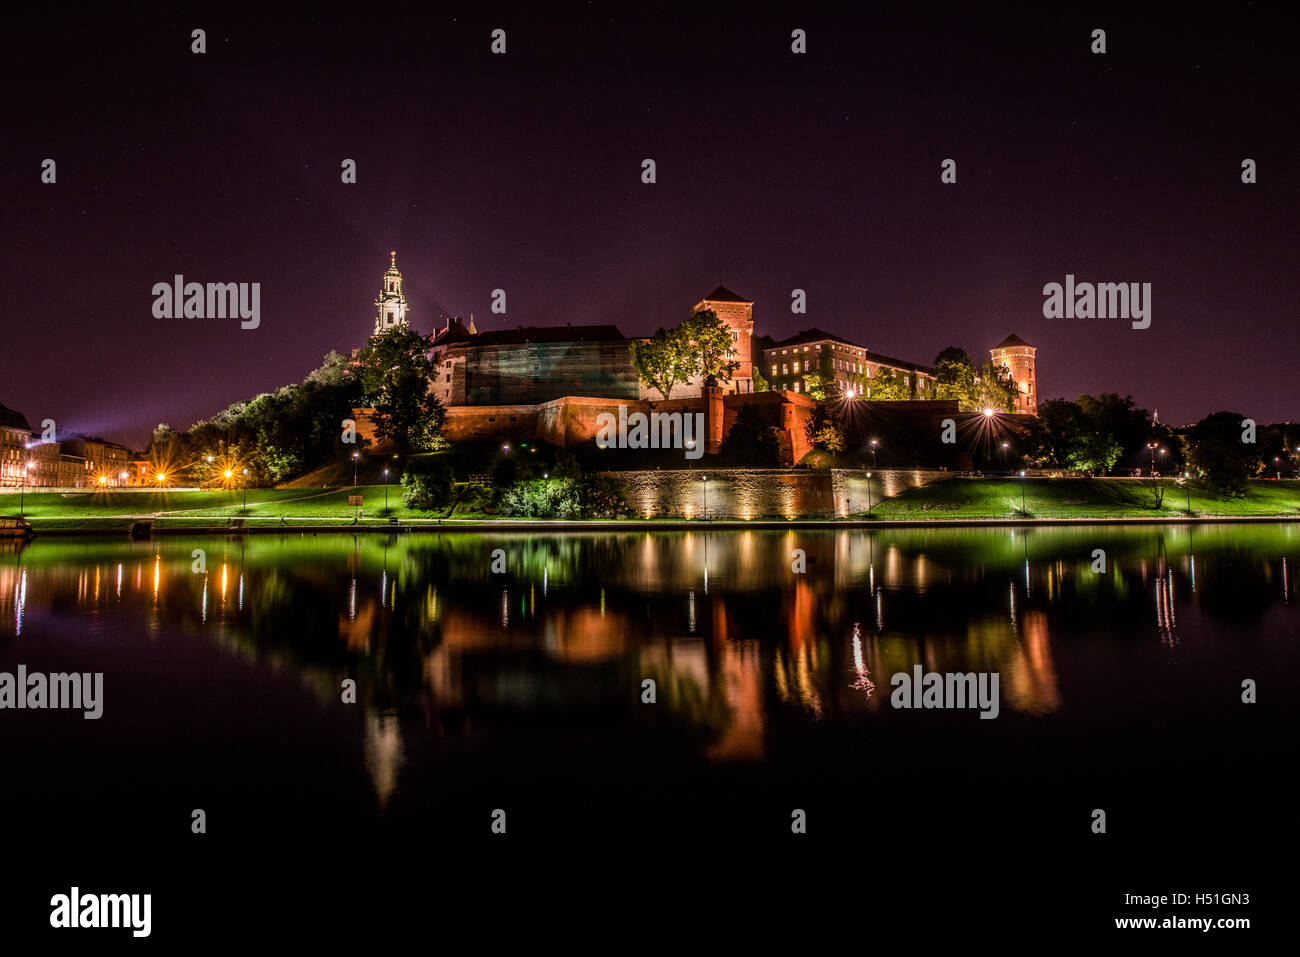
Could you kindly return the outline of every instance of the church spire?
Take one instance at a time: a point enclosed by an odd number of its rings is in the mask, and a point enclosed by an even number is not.
[[[374,301],[377,311],[374,330],[375,335],[401,325],[408,325],[407,301],[402,288],[402,273],[396,268],[396,250],[390,252],[390,266],[383,276],[383,286],[378,298]]]

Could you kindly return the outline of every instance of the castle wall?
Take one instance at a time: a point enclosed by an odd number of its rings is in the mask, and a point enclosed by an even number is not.
[[[758,469],[690,469],[616,472],[602,473],[620,484],[635,515],[642,517],[741,519],[847,516],[867,511],[869,485],[872,506],[911,488],[952,477],[951,473],[920,470],[883,470],[870,473],[854,470]]]

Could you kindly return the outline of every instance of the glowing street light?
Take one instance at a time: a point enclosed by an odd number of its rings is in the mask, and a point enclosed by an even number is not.
[[[384,505],[385,511],[387,511],[388,505],[388,496],[387,492],[388,484],[389,469],[385,468],[383,471],[384,477]]]
[[[877,468],[877,453],[878,439],[872,439],[870,443],[873,457],[873,469]]]
[[[354,489],[357,485],[357,467],[359,454],[355,452],[351,455],[354,463],[354,484],[353,482]]]
[[[1022,515],[1028,514],[1025,500],[1025,484],[1024,480],[1026,475],[1026,471],[1022,469],[1019,473],[1021,479],[1022,503]]]
[[[248,469],[244,468],[242,472],[244,479],[242,484],[243,488],[243,506],[242,511],[246,513],[247,511],[247,483]]]
[[[872,473],[868,471],[866,478],[867,478],[867,482],[866,486],[868,502],[868,516],[871,516],[872,507],[871,490],[870,481],[872,477]]]
[[[20,488],[20,518],[22,518],[24,513],[24,505],[25,489],[27,482],[27,478],[31,463],[25,463],[22,468],[22,482]]]

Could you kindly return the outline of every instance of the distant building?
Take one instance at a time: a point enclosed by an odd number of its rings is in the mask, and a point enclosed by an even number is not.
[[[871,398],[872,381],[881,367],[889,368],[917,399],[930,399],[934,397],[936,369],[872,352],[861,345],[815,328],[803,331],[764,350],[761,370],[771,389],[807,394],[808,388],[807,375],[827,375],[826,390],[828,399],[852,394]]]
[[[80,457],[84,463],[84,484],[89,486],[112,487],[130,484],[132,452],[126,447],[97,437],[72,436],[61,441],[61,453]]]
[[[30,458],[29,449],[33,433],[25,417],[22,413],[0,405],[0,487],[18,487],[24,484],[24,466]]]
[[[994,364],[1008,369],[1017,389],[1015,404],[1015,412],[1036,415],[1038,393],[1035,374],[1035,364],[1036,348],[1013,333],[990,351],[991,358]]]

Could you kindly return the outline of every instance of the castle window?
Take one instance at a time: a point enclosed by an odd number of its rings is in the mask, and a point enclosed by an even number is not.
[[[796,360],[793,364],[793,371],[797,374],[800,370],[800,362]]]
[[[778,368],[776,364],[772,364],[771,369],[771,374],[775,377],[778,373]]]

